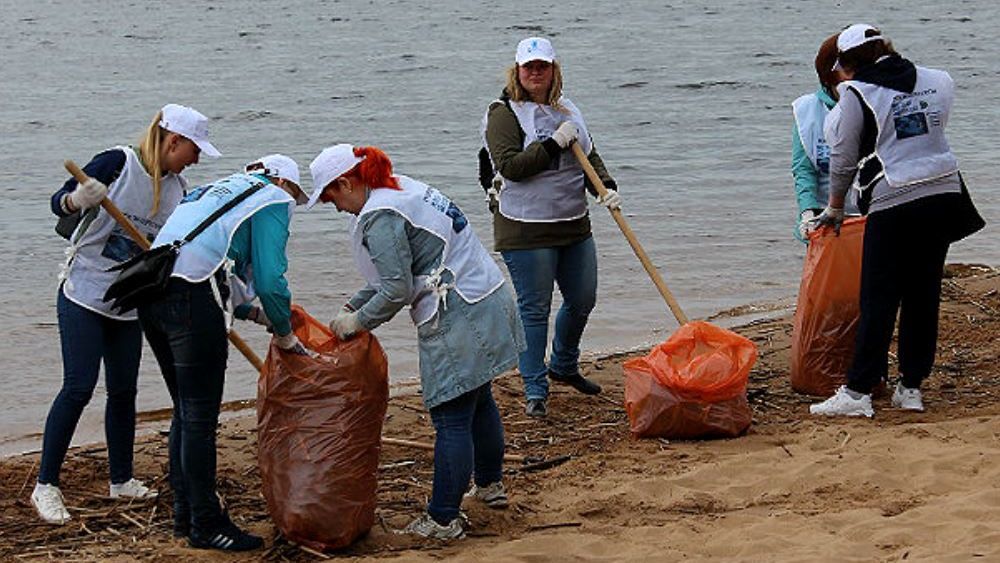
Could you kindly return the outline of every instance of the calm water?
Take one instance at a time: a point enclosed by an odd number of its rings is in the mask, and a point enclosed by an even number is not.
[[[803,248],[790,237],[795,208],[788,165],[791,129],[790,100],[815,88],[813,56],[823,37],[858,20],[882,26],[901,52],[921,64],[949,70],[959,86],[949,134],[979,207],[992,225],[1000,221],[999,173],[993,164],[998,144],[1000,48],[995,29],[1000,6],[984,0],[946,3],[917,0],[898,7],[873,9],[863,2],[599,2],[575,0],[532,3],[531,16],[507,2],[335,1],[52,2],[0,0],[4,33],[0,38],[0,178],[5,190],[0,207],[0,351],[4,392],[0,398],[0,453],[37,447],[46,411],[62,380],[54,301],[63,243],[53,232],[48,197],[65,179],[60,163],[68,157],[82,164],[101,148],[134,141],[158,108],[169,101],[191,105],[212,117],[212,139],[226,156],[188,169],[187,178],[196,185],[230,173],[250,159],[276,150],[295,157],[304,168],[322,147],[337,142],[381,145],[394,160],[397,170],[441,188],[465,209],[482,239],[492,236],[476,175],[479,121],[487,103],[498,93],[518,39],[538,33],[552,38],[564,66],[566,93],[581,107],[604,159],[623,190],[628,220],[690,317],[702,317],[744,304],[792,303],[797,288]],[[662,341],[677,325],[605,211],[596,208],[594,220],[600,256],[600,297],[583,345],[591,353]],[[327,320],[359,285],[346,244],[346,218],[327,206],[294,217],[290,277],[295,300]],[[416,374],[414,332],[405,315],[377,331],[389,353],[394,381]],[[953,248],[949,259],[1000,265],[997,229],[990,228]],[[150,352],[143,359],[138,406],[144,411],[169,403]],[[226,388],[226,400],[254,396],[256,378],[248,364],[234,352]],[[77,442],[101,438],[102,386],[77,432]],[[250,324],[236,326],[262,354],[268,340]]]

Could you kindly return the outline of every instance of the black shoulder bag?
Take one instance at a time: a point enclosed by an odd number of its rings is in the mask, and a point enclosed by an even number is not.
[[[112,302],[111,307],[121,313],[130,311],[159,297],[165,292],[181,247],[192,240],[220,217],[240,203],[264,187],[267,183],[261,182],[243,192],[212,213],[184,238],[171,243],[146,250],[127,261],[107,270],[120,272],[103,297],[104,302]]]

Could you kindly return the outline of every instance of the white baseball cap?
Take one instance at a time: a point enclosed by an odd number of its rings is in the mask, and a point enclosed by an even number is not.
[[[837,44],[838,53],[842,53],[862,45],[869,42],[877,40],[882,41],[884,38],[879,29],[873,26],[866,24],[861,23],[854,24],[846,28],[838,35]],[[838,56],[832,70],[840,70],[842,67]]]
[[[280,154],[272,154],[260,158],[248,164],[245,172],[250,173],[262,174],[274,178],[278,178],[290,181],[296,184],[299,188],[299,193],[296,197],[296,201],[300,205],[307,203],[308,196],[301,187],[299,167],[297,163],[290,157]],[[263,165],[262,169],[257,165]]]
[[[208,118],[193,108],[177,104],[167,104],[161,109],[162,115],[159,126],[167,130],[181,135],[195,143],[204,155],[210,157],[218,157],[222,154],[208,141]]]
[[[541,60],[550,63],[556,60],[556,54],[551,42],[547,39],[539,37],[529,37],[521,41],[518,45],[515,60],[518,65],[522,65],[528,62],[536,60]]]
[[[307,209],[315,205],[327,185],[352,169],[359,163],[363,161],[365,157],[359,157],[354,154],[354,147],[349,144],[339,144],[326,148],[309,164],[313,183],[313,190],[307,203]]]

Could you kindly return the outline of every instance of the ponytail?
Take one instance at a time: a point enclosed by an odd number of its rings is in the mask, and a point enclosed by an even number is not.
[[[371,189],[386,188],[401,190],[399,183],[392,173],[392,163],[386,154],[379,148],[372,146],[366,147],[354,147],[353,151],[355,156],[364,159],[343,176],[356,178]]]
[[[160,160],[163,139],[168,132],[159,125],[162,118],[162,111],[156,114],[140,140],[139,147],[139,157],[148,174],[152,177],[153,191],[153,204],[149,217],[155,216],[159,209],[160,203],[162,168]]]

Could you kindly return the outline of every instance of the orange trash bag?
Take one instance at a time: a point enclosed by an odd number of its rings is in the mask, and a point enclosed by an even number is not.
[[[667,340],[653,348],[647,356],[626,361],[624,365],[625,377],[625,401],[632,434],[636,437],[700,438],[738,436],[749,427],[752,416],[746,397],[746,388],[750,371],[757,358],[757,349],[751,341],[733,332],[702,321],[694,321],[684,325]]]
[[[859,302],[863,239],[866,219],[860,217],[845,220],[838,237],[829,229],[820,229],[809,234],[810,242],[805,259],[795,313],[792,338],[790,376],[792,388],[801,393],[818,396],[831,396],[846,380],[846,374],[852,362],[860,311]]]
[[[364,331],[347,341],[340,342],[328,328],[295,305],[292,314],[293,331],[304,346],[319,354],[315,357],[285,353],[272,343],[258,386],[258,457],[263,489],[271,517],[286,539],[322,551],[345,547],[368,532],[375,520],[377,476],[382,426],[388,402],[388,365],[385,353],[374,335]]]

